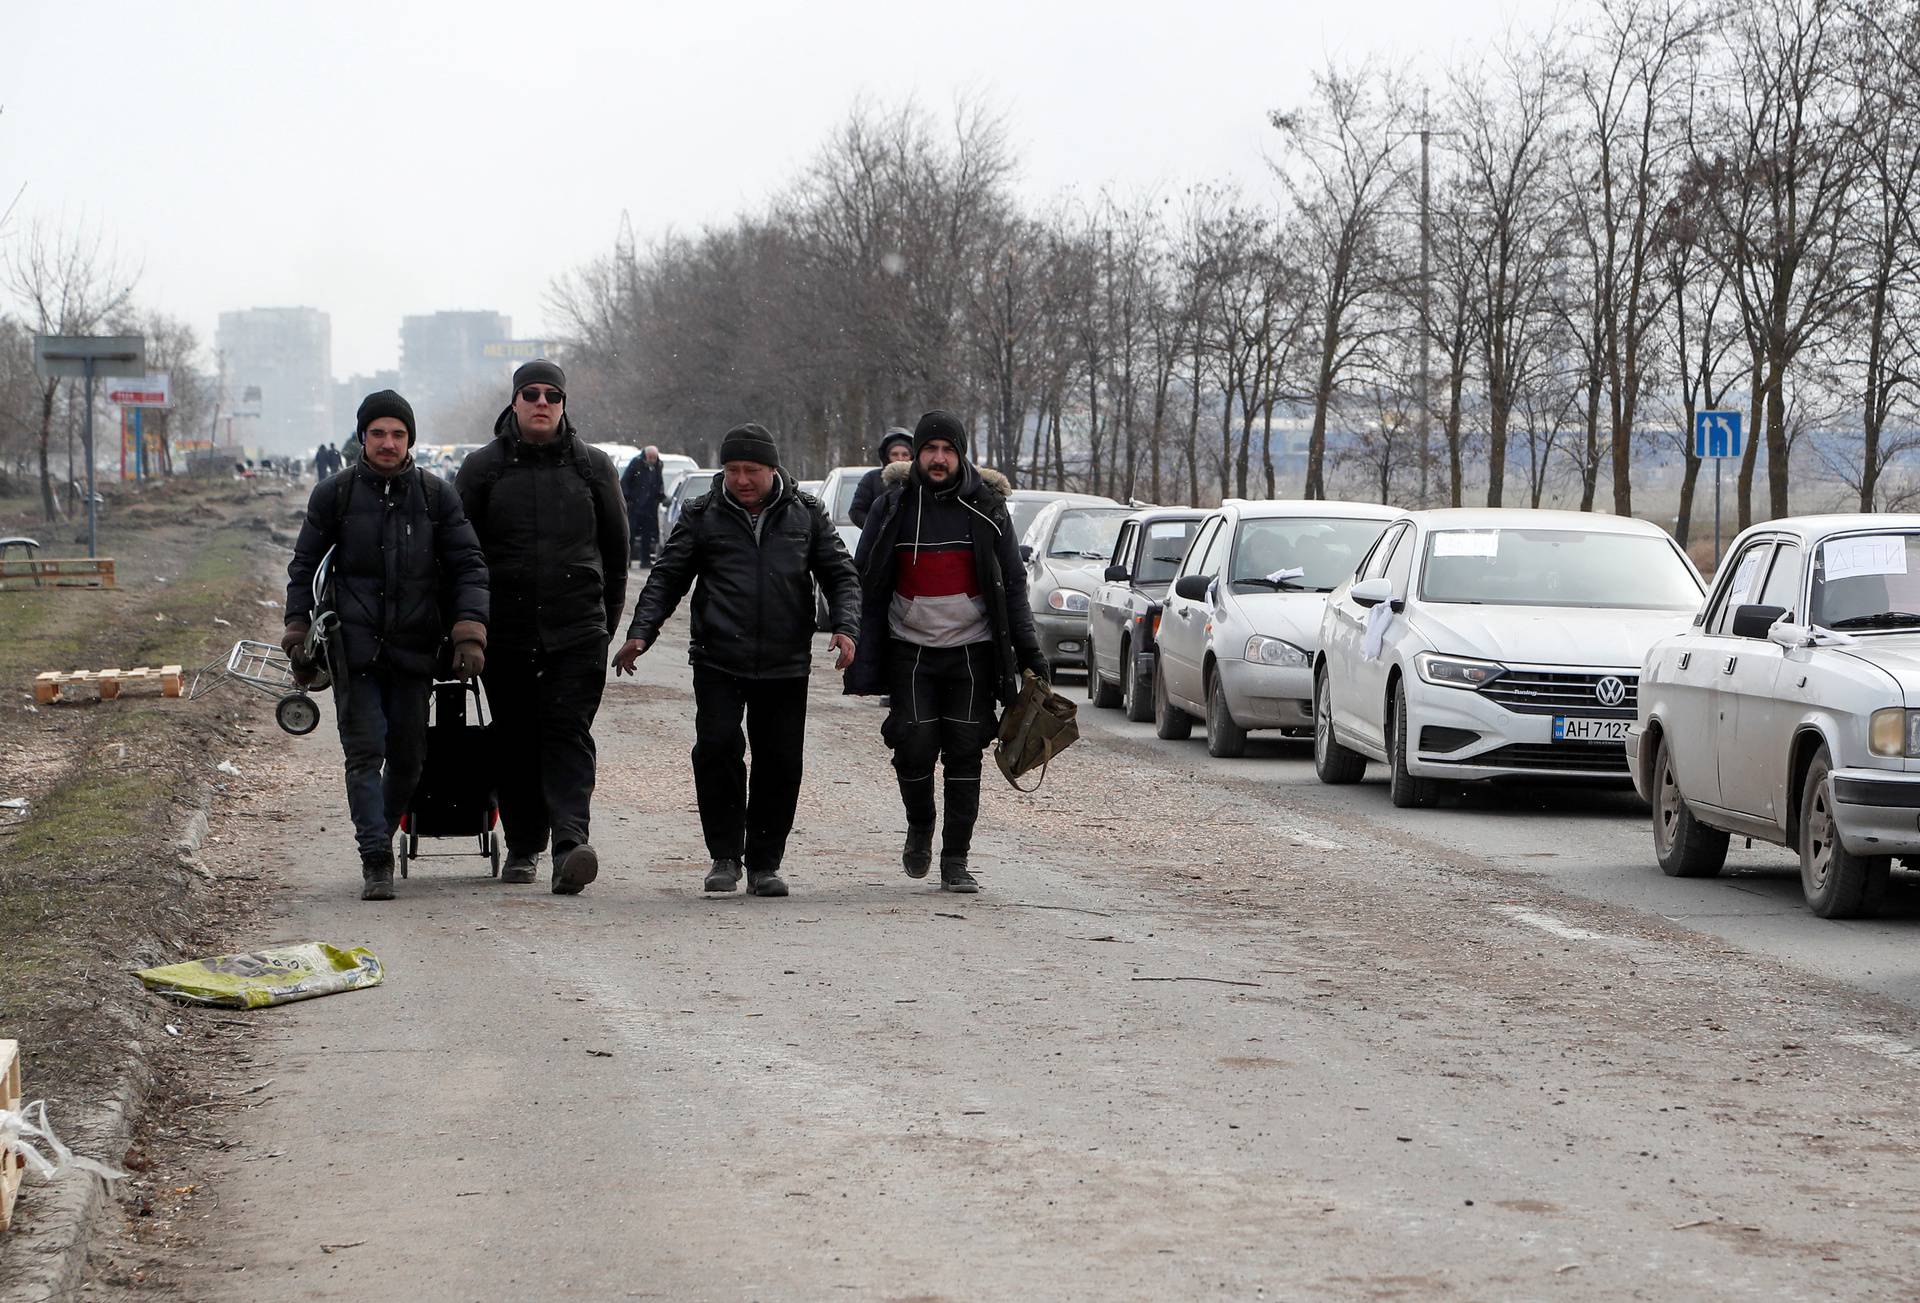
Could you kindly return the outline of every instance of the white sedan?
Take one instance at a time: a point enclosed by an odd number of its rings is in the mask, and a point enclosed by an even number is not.
[[[1804,894],[1813,911],[1826,918],[1872,913],[1887,886],[1892,857],[1920,855],[1920,514],[1790,517],[1748,529],[1734,541],[1711,598],[1689,627],[1655,644],[1646,658],[1638,716],[1627,745],[1637,789],[1653,803],[1655,859],[1670,876],[1709,876],[1721,871],[1731,833],[1798,849]]]
[[[1705,590],[1695,568],[1663,529],[1641,520],[1589,513],[1505,509],[1421,511],[1387,529],[1354,576],[1328,599],[1315,671],[1315,762],[1322,782],[1351,783],[1362,777],[1369,760],[1388,765],[1392,803],[1401,807],[1432,805],[1442,782],[1520,777],[1552,781],[1622,780],[1628,774],[1623,744],[1634,715],[1639,668],[1653,642],[1686,626]]]

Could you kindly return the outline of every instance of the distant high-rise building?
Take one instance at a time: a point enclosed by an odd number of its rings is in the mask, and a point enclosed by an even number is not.
[[[369,394],[382,390],[392,389],[404,393],[401,385],[400,374],[397,370],[380,370],[370,374],[358,373],[334,384],[334,408],[340,439],[352,438],[358,406]]]
[[[442,311],[403,317],[401,331],[400,390],[414,408],[423,440],[430,442],[457,443],[485,439],[490,433],[490,426],[478,429],[452,429],[453,424],[470,421],[474,412],[492,412],[504,405],[513,362],[504,356],[502,346],[511,340],[511,318],[492,311]]]
[[[334,386],[331,368],[331,331],[329,314],[309,307],[258,308],[220,313],[216,336],[227,405],[248,419],[232,423],[232,438],[272,455],[307,454],[321,440],[337,438],[333,412]]]

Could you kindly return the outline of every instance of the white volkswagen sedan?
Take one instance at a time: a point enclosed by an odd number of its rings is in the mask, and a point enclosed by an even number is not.
[[[1371,504],[1319,501],[1228,501],[1201,522],[1164,602],[1153,681],[1156,734],[1162,738],[1186,738],[1196,717],[1205,719],[1209,753],[1221,757],[1241,756],[1249,729],[1306,729],[1312,724],[1312,658],[1318,652],[1322,613],[1329,592],[1350,576],[1389,522],[1405,516],[1401,509]]]
[[[1315,761],[1321,781],[1354,783],[1372,760],[1389,766],[1391,801],[1401,807],[1433,804],[1441,782],[1522,777],[1555,782],[1625,779],[1628,771],[1623,744],[1634,716],[1639,670],[1653,642],[1686,627],[1705,590],[1693,565],[1664,530],[1647,522],[1609,515],[1517,509],[1450,509],[1415,513],[1383,533],[1355,576],[1328,599],[1315,671]]]
[[[1920,515],[1840,515],[1780,519],[1751,528],[1735,539],[1710,600],[1688,628],[1655,644],[1646,658],[1638,716],[1627,745],[1637,789],[1653,803],[1655,859],[1670,876],[1709,876],[1721,871],[1731,833],[1797,848],[1804,894],[1813,912],[1827,918],[1871,914],[1885,891],[1892,857],[1920,855]]]

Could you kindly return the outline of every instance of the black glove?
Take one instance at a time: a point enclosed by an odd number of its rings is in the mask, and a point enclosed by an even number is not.
[[[1029,653],[1023,653],[1020,658],[1020,666],[1023,671],[1030,671],[1043,683],[1050,683],[1051,671],[1049,663],[1043,654],[1036,650]]]

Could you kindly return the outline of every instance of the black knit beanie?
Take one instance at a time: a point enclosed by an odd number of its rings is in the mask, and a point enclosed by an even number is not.
[[[914,447],[914,436],[912,432],[902,427],[895,426],[888,429],[879,442],[877,449],[879,461],[883,466],[886,462],[889,448],[896,443],[904,444],[911,453]]]
[[[749,422],[735,427],[727,433],[720,447],[720,460],[722,464],[733,461],[751,461],[775,468],[780,464],[777,448],[771,432],[758,423]]]
[[[928,441],[942,439],[950,443],[963,459],[967,454],[967,434],[965,426],[955,414],[943,409],[934,409],[923,414],[916,426],[912,437],[916,459]]]
[[[408,448],[414,446],[417,436],[414,412],[409,403],[398,393],[389,389],[371,393],[364,398],[356,413],[356,437],[364,444],[366,430],[373,421],[384,417],[398,419],[404,424],[408,437]]]
[[[512,383],[516,396],[520,389],[529,384],[544,384],[560,391],[564,397],[566,390],[566,382],[563,370],[555,363],[546,359],[538,359],[522,364],[514,373]]]

